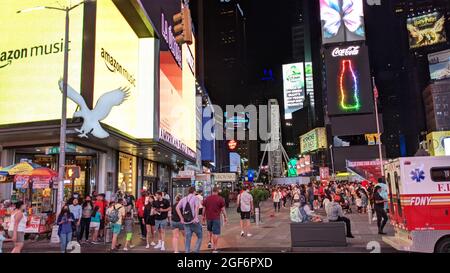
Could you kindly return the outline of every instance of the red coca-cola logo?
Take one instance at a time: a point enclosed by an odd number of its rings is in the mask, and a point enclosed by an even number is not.
[[[336,47],[332,52],[332,56],[335,57],[342,57],[351,56],[355,56],[359,54],[360,46],[350,46],[346,48],[341,49],[343,48]]]

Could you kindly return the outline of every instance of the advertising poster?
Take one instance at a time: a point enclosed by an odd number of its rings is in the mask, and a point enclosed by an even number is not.
[[[325,50],[326,75],[327,83],[327,109],[329,115],[368,114],[373,112],[374,105],[369,65],[368,53],[367,46],[360,44],[331,47]]]
[[[230,165],[230,172],[234,172],[239,173],[241,172],[241,156],[237,153],[229,153]]]
[[[46,9],[17,13],[17,11],[36,7],[36,0],[1,0],[0,5],[0,17],[5,18],[0,25],[0,125],[61,119],[61,108],[62,94],[59,89],[58,82],[63,74],[64,54],[65,16],[64,12]],[[83,8],[79,8],[72,11],[70,16],[69,77],[69,84],[79,91],[80,88],[83,20]],[[68,100],[67,109],[67,117],[71,118],[77,106],[72,101]],[[40,0],[38,5],[55,7],[55,0]]]
[[[322,28],[322,38],[323,44],[339,43],[365,40],[365,28],[364,19],[363,0],[320,0],[320,9]]]
[[[106,93],[126,87],[126,99],[119,105],[113,106],[102,122],[133,137],[143,139],[153,138],[154,110],[154,64],[155,40],[151,38],[139,38],[118,9],[112,1],[97,1],[96,33],[94,99],[94,105],[114,103],[115,97],[103,97]]]
[[[312,130],[304,135],[300,136],[300,149],[301,149],[300,153],[303,154],[316,151],[320,149],[325,149],[327,148],[327,144],[326,129],[322,127],[321,128],[317,128]]]
[[[407,18],[407,27],[409,35],[409,44],[411,49],[434,45],[440,43],[446,42],[447,40],[445,30],[445,15],[440,12],[434,12],[418,16]]]
[[[313,70],[313,66],[312,62],[305,62],[305,78],[306,92],[309,96],[311,104],[313,107],[315,105],[314,94],[314,85]]]
[[[184,44],[181,46],[176,43],[173,28],[174,24],[172,18],[174,14],[161,9],[161,30],[162,36],[161,40],[160,63],[160,130],[159,135],[161,140],[165,141],[178,150],[191,157],[195,157],[196,143],[196,131],[191,129],[196,127],[196,96],[195,63],[195,42],[191,45]]]
[[[437,81],[446,79],[450,79],[450,50],[444,50],[446,51],[442,51],[428,55],[429,64],[430,76],[431,79]]]
[[[304,70],[303,63],[295,63],[283,65],[283,78],[284,94],[284,98],[285,120],[292,119],[292,113],[302,108],[305,97],[305,85]]]

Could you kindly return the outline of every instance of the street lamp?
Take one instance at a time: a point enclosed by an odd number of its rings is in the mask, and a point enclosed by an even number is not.
[[[84,0],[73,6],[67,5],[69,6],[58,8],[60,7],[41,6],[29,8],[17,11],[17,13],[25,13],[34,11],[47,9],[61,11],[65,12],[66,15],[65,20],[65,29],[64,52],[64,59],[63,82],[62,107],[62,111],[60,131],[59,163],[58,174],[58,186],[57,205],[56,214],[61,210],[63,200],[64,192],[65,157],[66,135],[67,122],[66,118],[67,110],[67,96],[68,74],[69,44],[69,25],[70,27],[69,15],[70,11],[71,11],[83,4],[91,2],[95,2],[97,0]]]

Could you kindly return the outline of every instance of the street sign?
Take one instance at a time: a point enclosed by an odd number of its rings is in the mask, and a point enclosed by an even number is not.
[[[53,146],[55,147],[51,147],[47,149],[46,150],[46,154],[49,155],[59,154],[60,150],[60,147],[58,146]],[[65,152],[68,153],[75,153],[76,151],[76,145],[68,143],[67,143],[65,147]]]

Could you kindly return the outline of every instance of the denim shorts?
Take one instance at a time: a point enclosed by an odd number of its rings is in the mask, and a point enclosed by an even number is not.
[[[173,222],[172,220],[171,225],[172,230],[175,229],[184,230],[184,224],[181,224],[181,222]]]
[[[215,235],[220,235],[221,231],[221,223],[220,219],[216,219],[218,220],[207,220],[207,230]]]
[[[155,226],[156,230],[161,229],[165,229],[165,228],[167,225],[167,219],[163,219],[165,220],[155,220]]]

